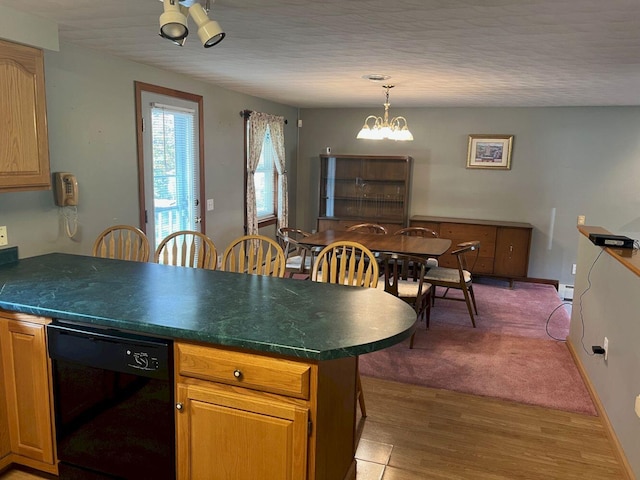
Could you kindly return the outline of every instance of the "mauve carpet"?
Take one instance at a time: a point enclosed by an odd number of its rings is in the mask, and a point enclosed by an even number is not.
[[[597,412],[565,342],[552,339],[546,332],[547,320],[549,334],[558,339],[564,339],[568,336],[570,316],[563,306],[554,311],[561,303],[554,286],[516,281],[512,290],[506,283],[482,279],[482,283],[475,282],[474,287],[479,314],[476,318],[477,328],[473,328],[464,302],[437,299],[431,313],[430,329],[426,331],[424,323],[419,321],[413,349],[408,349],[408,340],[390,348],[360,356],[359,368],[362,375],[412,384],[510,400],[516,402],[593,415]],[[449,291],[449,295],[457,295],[461,292]]]

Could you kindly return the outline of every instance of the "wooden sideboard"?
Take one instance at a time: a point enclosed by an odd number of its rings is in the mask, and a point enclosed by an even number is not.
[[[479,240],[481,244],[479,255],[476,261],[471,260],[471,269],[474,274],[505,278],[510,280],[526,278],[528,274],[528,269],[531,240],[533,226],[528,223],[467,219],[446,217],[424,216],[417,215],[410,218],[410,226],[419,226],[428,228],[437,232],[440,237],[452,240],[452,246],[449,251],[454,250],[459,243],[472,240]],[[456,259],[448,252],[439,258],[439,265],[447,267],[456,267]]]

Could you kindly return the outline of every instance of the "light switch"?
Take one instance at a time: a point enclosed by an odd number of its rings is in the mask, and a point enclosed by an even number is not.
[[[214,200],[212,199],[207,199],[207,211],[213,211],[214,209]]]

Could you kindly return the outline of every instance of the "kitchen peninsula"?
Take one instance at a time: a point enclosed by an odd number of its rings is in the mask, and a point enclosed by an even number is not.
[[[51,364],[45,353],[44,325],[54,318],[91,326],[174,340],[177,470],[179,479],[199,478],[203,472],[224,469],[235,463],[235,478],[283,478],[316,480],[355,479],[355,441],[357,356],[393,345],[409,337],[415,327],[415,311],[399,299],[375,289],[352,288],[311,282],[62,254],[47,254],[0,266],[0,344],[2,352],[0,390],[8,405],[0,405],[0,431],[10,431],[9,438],[0,437],[0,469],[14,462],[57,474],[50,379]],[[225,449],[205,441],[220,435],[215,422],[237,412],[243,427],[224,437]],[[25,426],[18,403],[31,405],[40,412],[28,414],[41,424]],[[28,358],[32,365],[20,367],[16,362],[25,362],[28,352],[40,345],[39,358]],[[37,398],[31,383],[44,382],[45,398]],[[272,432],[259,440],[241,436],[245,432]],[[259,451],[261,458],[247,455],[248,449]],[[32,376],[39,367],[43,374],[38,379]],[[196,426],[191,416],[200,415]],[[217,415],[205,416],[215,408]],[[29,378],[19,372],[31,371]]]

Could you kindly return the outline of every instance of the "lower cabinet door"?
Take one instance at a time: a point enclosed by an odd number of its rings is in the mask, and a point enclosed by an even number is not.
[[[40,325],[0,318],[0,348],[4,373],[4,385],[7,402],[7,413],[11,451],[26,458],[53,465],[53,440],[48,368],[44,326]]]
[[[207,387],[177,384],[177,411],[176,415],[178,480],[254,480],[258,479],[281,480],[304,480],[307,476],[308,409],[251,391],[239,392],[229,387],[213,385]]]

